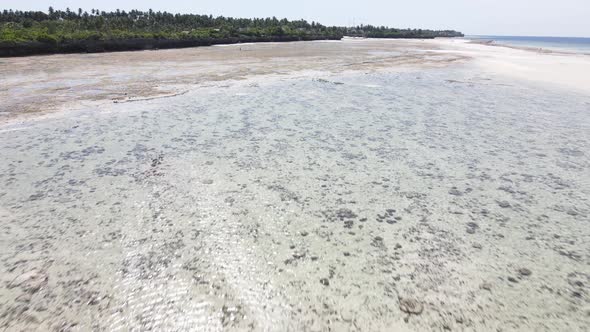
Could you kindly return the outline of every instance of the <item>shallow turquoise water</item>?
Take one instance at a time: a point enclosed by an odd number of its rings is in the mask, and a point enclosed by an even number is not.
[[[590,38],[574,37],[548,37],[526,36],[466,36],[470,39],[481,40],[490,40],[498,44],[510,45],[511,46],[532,47],[566,51],[580,53],[590,53]]]
[[[0,259],[6,271],[2,274],[0,326],[15,330],[23,327],[101,329],[297,330],[318,328],[376,330],[397,326],[417,330],[434,330],[444,324],[467,322],[476,329],[527,327],[554,330],[587,326],[586,317],[561,312],[566,303],[582,307],[589,299],[571,297],[571,283],[588,276],[590,193],[590,96],[473,74],[466,67],[406,73],[333,76],[324,80],[296,79],[194,92],[173,98],[104,106],[99,110],[84,110],[0,132],[0,212],[2,219]],[[406,322],[398,304],[401,297],[415,297],[425,305],[424,313]],[[534,270],[534,277],[515,286],[505,279],[522,264]],[[474,296],[483,280],[491,280],[502,297]],[[560,295],[537,291],[544,285],[562,291]],[[544,316],[558,312],[568,319],[545,320]]]

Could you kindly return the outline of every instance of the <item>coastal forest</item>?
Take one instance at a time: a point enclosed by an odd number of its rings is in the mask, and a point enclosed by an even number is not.
[[[447,30],[399,29],[382,26],[361,25],[354,27],[325,26],[316,22],[270,18],[256,18],[252,19],[190,14],[174,14],[160,11],[118,10],[110,12],[93,9],[89,12],[81,9],[73,10],[56,10],[49,6],[48,12],[34,11],[19,11],[5,9],[0,12],[0,56],[12,56],[38,54],[83,52],[95,52],[200,46],[246,42],[290,41],[307,40],[338,40],[345,36],[376,38],[426,38],[463,36],[459,31]]]

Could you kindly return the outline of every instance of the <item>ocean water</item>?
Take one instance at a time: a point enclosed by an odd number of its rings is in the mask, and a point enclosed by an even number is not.
[[[556,50],[580,53],[590,53],[590,38],[572,37],[547,37],[525,36],[481,36],[467,36],[468,39],[481,40],[490,40],[497,44],[522,47],[526,47],[541,48],[551,50]]]
[[[572,288],[581,293],[588,277],[588,240],[590,143],[589,96],[478,75],[456,68],[414,72],[334,76],[321,79],[303,78],[196,91],[170,98],[107,105],[0,131],[0,197],[1,327],[7,330],[189,330],[210,331],[389,330],[393,326],[413,331],[440,330],[442,325],[458,329],[467,324],[475,330],[517,329],[546,330],[584,330],[588,317],[573,309],[583,307],[585,299],[572,296]],[[418,301],[423,309],[413,316],[403,312],[406,299]],[[520,276],[516,271],[523,266],[533,271],[532,277]]]

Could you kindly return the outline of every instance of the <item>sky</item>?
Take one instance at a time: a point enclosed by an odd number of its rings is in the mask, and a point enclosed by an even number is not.
[[[93,8],[107,11],[117,9],[127,10],[134,9],[188,13],[208,14],[238,17],[266,17],[275,16],[279,18],[300,19],[319,22],[325,25],[358,25],[362,24],[383,25],[401,28],[452,29],[460,31],[468,35],[505,35],[590,37],[590,0],[401,0],[300,0],[292,1],[270,0],[87,0],[0,0],[0,9],[39,10],[46,11],[50,5],[57,9],[64,9],[68,7],[73,10],[80,8],[89,11]]]

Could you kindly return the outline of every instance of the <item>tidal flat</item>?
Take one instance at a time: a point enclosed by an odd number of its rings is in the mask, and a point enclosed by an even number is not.
[[[565,71],[590,66],[589,56],[549,54],[448,41],[394,41],[352,40],[340,42],[315,42],[89,55],[64,55],[10,59],[1,61],[0,150],[0,330],[108,331],[145,330],[190,331],[588,331],[590,317],[590,91],[573,88],[570,82],[584,82],[588,77],[563,76]],[[551,63],[565,59],[548,81],[516,66]]]

